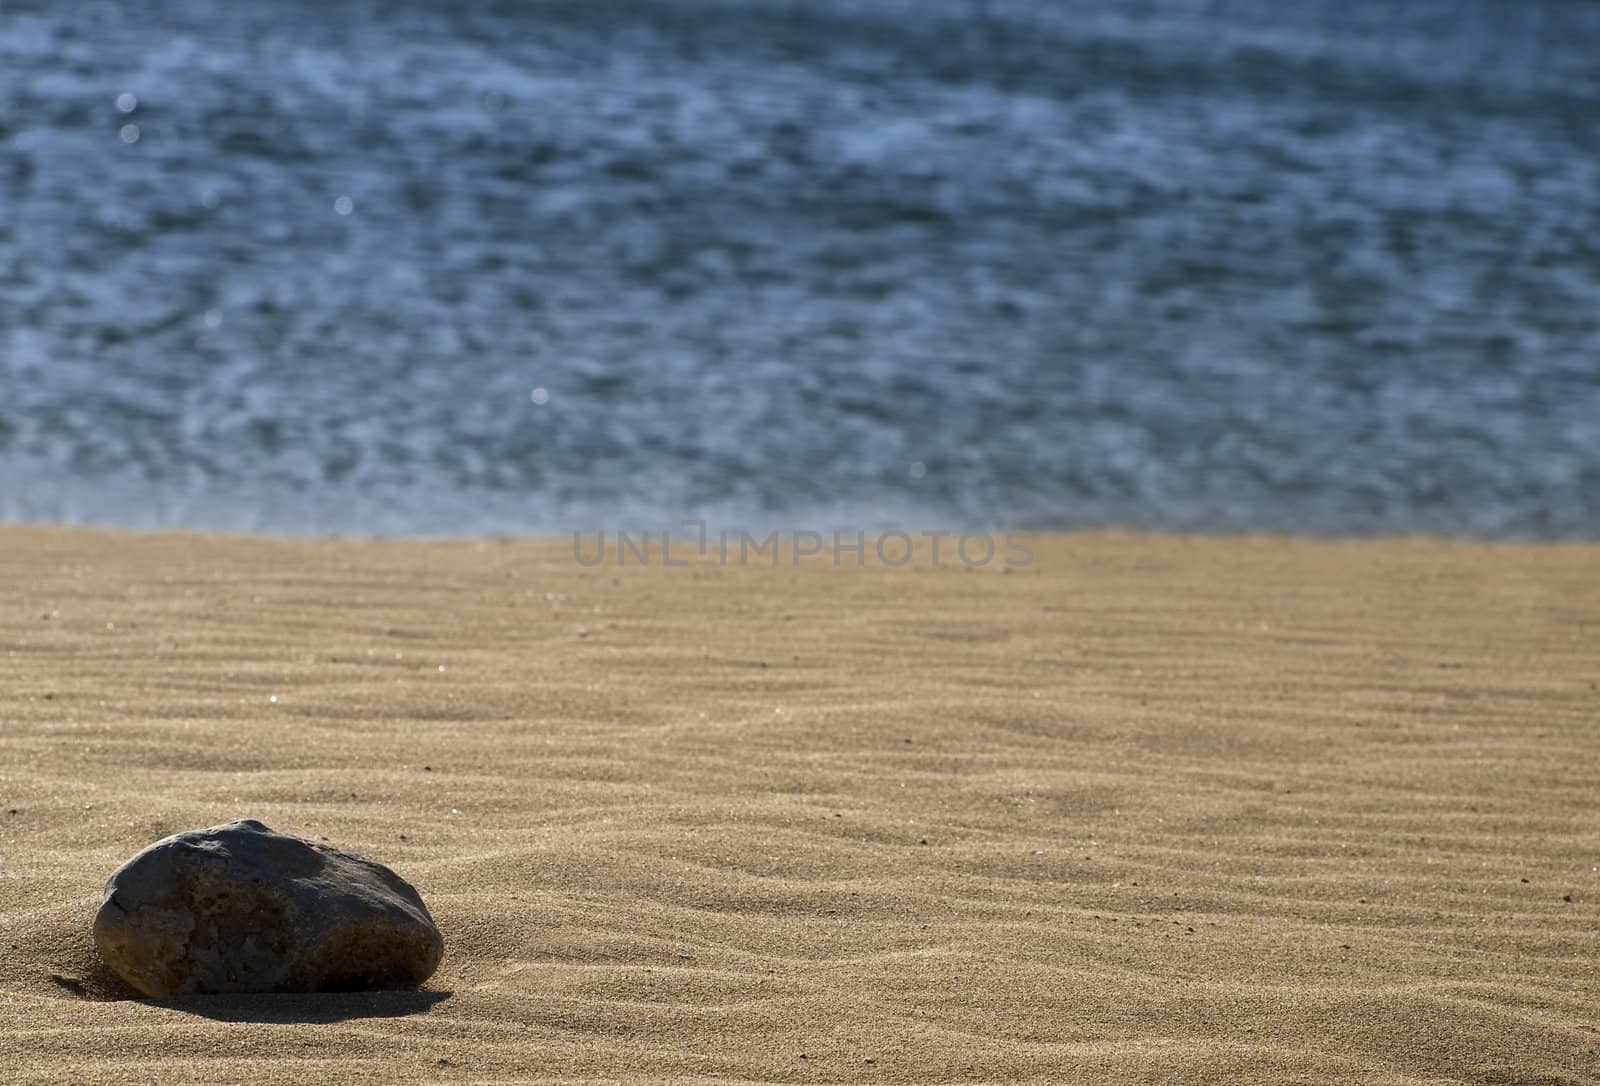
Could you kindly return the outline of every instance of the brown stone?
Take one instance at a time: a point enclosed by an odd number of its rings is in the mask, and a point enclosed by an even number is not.
[[[246,820],[170,836],[139,852],[112,875],[94,925],[94,941],[107,964],[134,988],[153,999],[208,993],[303,992],[415,987],[433,973],[442,957],[443,939],[416,890],[386,866],[328,846],[275,832],[256,820]]]

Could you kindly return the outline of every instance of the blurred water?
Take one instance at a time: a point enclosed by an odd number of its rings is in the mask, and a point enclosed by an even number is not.
[[[1088,526],[1339,533],[1428,531],[1501,537],[1600,537],[1600,6],[1575,0],[1231,0],[614,0],[70,4],[8,0],[0,10],[0,517],[318,533],[415,534],[545,531],[703,516],[747,525]]]

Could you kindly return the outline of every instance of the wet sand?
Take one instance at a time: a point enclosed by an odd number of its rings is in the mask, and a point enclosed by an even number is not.
[[[411,543],[262,540],[4,526],[0,541],[0,1077],[19,1082],[1122,1082],[1600,1082],[1600,548],[1069,535],[1035,538],[1028,568],[768,566],[580,567],[570,541]],[[419,887],[448,941],[444,964],[422,992],[133,1001],[95,961],[88,931],[107,874],[161,835],[245,816],[384,860]]]

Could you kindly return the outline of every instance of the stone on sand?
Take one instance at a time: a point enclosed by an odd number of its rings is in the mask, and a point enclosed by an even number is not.
[[[443,939],[416,890],[386,866],[337,849],[273,831],[259,821],[245,820],[167,837],[138,853],[111,876],[94,927],[94,941],[107,964],[136,990],[153,999],[207,993],[306,992],[414,987],[433,973],[442,957]]]

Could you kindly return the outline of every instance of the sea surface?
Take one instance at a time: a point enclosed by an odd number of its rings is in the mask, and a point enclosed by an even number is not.
[[[1582,0],[539,0],[77,3],[0,1],[0,518],[318,534],[415,535],[589,531],[697,518],[750,527],[1138,527],[1193,531],[1600,539],[1600,5]]]

